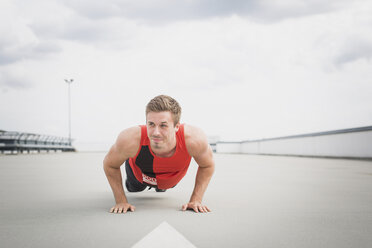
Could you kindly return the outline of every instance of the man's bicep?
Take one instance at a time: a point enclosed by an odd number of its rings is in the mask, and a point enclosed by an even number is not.
[[[122,151],[120,151],[120,146],[119,148],[117,144],[114,144],[110,149],[104,160],[104,165],[110,167],[115,168],[119,168],[129,157]]]
[[[213,153],[211,148],[208,143],[207,143],[203,145],[199,151],[195,154],[194,159],[199,166],[200,167],[212,167],[214,166]]]

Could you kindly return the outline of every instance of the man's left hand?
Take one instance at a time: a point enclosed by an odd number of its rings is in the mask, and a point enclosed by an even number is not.
[[[208,207],[204,205],[200,202],[190,202],[186,204],[185,203],[182,207],[182,210],[185,211],[188,209],[193,210],[197,213],[202,212],[200,213],[204,213],[211,212],[211,211]]]

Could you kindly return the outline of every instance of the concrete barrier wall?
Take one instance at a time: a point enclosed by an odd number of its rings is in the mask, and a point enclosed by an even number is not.
[[[216,152],[223,153],[242,153],[241,150],[241,143],[239,142],[217,142],[216,145]]]
[[[268,154],[279,155],[313,156],[336,157],[367,158],[372,158],[372,127],[365,127],[361,128],[349,129],[317,133],[269,139],[251,141],[235,142],[217,142],[217,152],[226,153]]]

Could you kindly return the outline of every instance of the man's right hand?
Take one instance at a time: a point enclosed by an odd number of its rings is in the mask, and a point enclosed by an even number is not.
[[[133,212],[135,211],[135,206],[132,205],[128,203],[119,203],[117,204],[113,207],[110,209],[110,213],[125,213],[129,210]]]

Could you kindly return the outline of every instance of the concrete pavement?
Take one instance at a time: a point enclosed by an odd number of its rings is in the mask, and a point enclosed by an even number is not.
[[[0,233],[1,247],[131,247],[164,222],[176,230],[192,244],[197,247],[335,247],[372,247],[372,161],[366,161],[291,157],[215,154],[216,172],[204,198],[204,203],[214,211],[207,214],[197,214],[190,211],[184,212],[180,211],[182,204],[187,202],[192,192],[197,166],[193,161],[187,175],[175,188],[159,194],[153,190],[139,193],[127,193],[128,200],[137,207],[135,213],[119,214],[112,214],[108,212],[115,202],[102,168],[103,153],[61,153],[49,154],[0,155]]]

